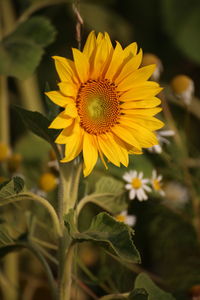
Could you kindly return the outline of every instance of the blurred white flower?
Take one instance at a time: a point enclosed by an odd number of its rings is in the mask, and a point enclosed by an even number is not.
[[[181,208],[185,206],[185,205],[189,200],[189,192],[187,188],[182,184],[173,180],[165,185],[164,192],[165,190],[165,197],[164,204],[172,208]]]
[[[126,173],[123,175],[123,179],[129,183],[125,185],[125,187],[128,191],[129,189],[129,196],[130,200],[134,200],[132,199],[136,198],[140,201],[147,200],[148,198],[146,192],[151,192],[151,188],[146,184],[149,183],[149,179],[147,179],[143,178],[143,172],[138,172],[134,170]]]
[[[123,211],[117,215],[114,216],[117,221],[122,222],[130,226],[134,226],[136,222],[136,216],[132,215],[128,215],[127,211]]]
[[[152,173],[151,183],[154,190],[162,196],[165,196],[165,193],[162,188],[162,175],[157,175],[157,171],[155,170],[153,170]]]
[[[162,151],[162,145],[165,144],[170,144],[170,141],[166,138],[169,137],[176,135],[174,134],[176,133],[172,130],[159,130],[161,131],[157,131],[156,134],[157,138],[159,142],[160,143],[152,147],[146,149],[150,152],[155,153],[156,153],[160,154]]]

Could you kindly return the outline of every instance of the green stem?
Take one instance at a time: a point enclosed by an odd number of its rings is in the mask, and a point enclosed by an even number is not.
[[[64,265],[63,275],[61,281],[61,292],[60,299],[65,300],[70,300],[71,296],[71,292],[72,276],[73,263],[74,251],[74,247],[75,246],[71,245],[68,250],[67,253]]]
[[[6,77],[0,76],[0,142],[2,142],[6,144],[7,145],[9,145],[9,128],[10,130],[9,121],[9,105],[7,79]]]
[[[91,202],[96,204],[99,205],[99,204],[96,200],[96,199],[105,197],[109,197],[113,195],[111,193],[107,193],[97,194],[93,193],[93,194],[88,195],[81,199],[78,204],[76,209],[76,213],[77,217],[78,217],[81,211],[86,204]]]
[[[10,253],[9,255],[5,257],[4,262],[4,277],[8,279],[7,283],[9,284],[5,286],[2,286],[3,295],[3,299],[5,300],[18,299],[18,288],[19,288],[18,284],[18,280],[17,280],[19,276],[18,267],[18,253]]]
[[[52,294],[52,299],[57,300],[56,293],[56,288],[55,281],[53,277],[52,272],[46,260],[38,249],[37,246],[30,242],[26,244],[23,245],[26,247],[36,256],[43,266],[44,270],[46,271],[47,279],[48,279]]]
[[[104,296],[98,299],[101,300],[109,300],[118,299],[122,300],[123,299],[127,299],[127,298],[129,294],[130,293],[125,293],[121,294],[120,293],[116,294],[112,294]]]
[[[16,79],[16,83],[20,94],[20,99],[22,103],[24,108],[30,110],[35,111],[35,110],[40,112],[44,114],[44,108],[42,104],[42,100],[40,94],[39,88],[36,75],[33,75],[33,76],[25,80],[20,80]]]
[[[87,275],[89,279],[95,283],[99,282],[99,279],[87,268],[79,258],[77,258],[77,262],[82,271]],[[110,291],[109,287],[105,284],[100,282],[99,285],[105,292],[110,293]]]
[[[62,235],[59,240],[58,253],[59,260],[58,283],[58,300],[70,300],[70,290],[71,284],[73,252],[71,243],[72,243],[71,239],[64,226],[63,216],[68,213],[70,209],[74,209],[77,199],[79,183],[80,175],[82,167],[80,163],[75,168],[74,161],[66,164],[60,164],[60,187],[58,201],[58,215],[60,223],[62,230]]]
[[[51,217],[58,235],[61,236],[62,234],[62,232],[60,224],[56,213],[52,205],[45,199],[32,193],[19,193],[19,194],[7,197],[8,198],[1,199],[0,206],[6,205],[10,203],[13,203],[19,201],[26,200],[30,200],[35,201],[43,205],[48,211]]]

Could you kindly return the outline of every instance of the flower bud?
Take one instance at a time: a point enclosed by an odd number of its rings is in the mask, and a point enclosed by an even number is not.
[[[160,76],[163,70],[163,66],[161,60],[155,55],[150,53],[146,53],[143,55],[142,66],[146,66],[152,64],[156,64],[156,68],[154,72],[151,77],[153,79],[151,80],[159,81]]]
[[[185,75],[177,75],[172,79],[171,84],[170,83],[173,92],[177,97],[183,100],[183,101],[186,105],[190,105],[194,92],[194,84],[193,80],[189,77]]]
[[[9,157],[10,153],[10,149],[7,144],[6,144],[2,142],[0,142],[0,162],[5,160]]]
[[[42,174],[39,180],[39,186],[43,191],[48,192],[54,190],[56,188],[58,181],[55,175],[49,172],[45,172],[47,173]]]

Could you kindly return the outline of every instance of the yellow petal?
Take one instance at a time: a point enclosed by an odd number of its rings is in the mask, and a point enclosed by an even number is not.
[[[104,37],[104,36],[100,31],[97,36],[97,44],[99,44],[102,40]]]
[[[118,69],[119,69],[120,65],[123,61],[124,56],[123,55],[123,50],[120,44],[117,42],[115,49],[114,49],[110,64],[107,71],[105,75],[105,78],[110,79],[112,82],[113,77],[115,76]]]
[[[65,112],[61,112],[52,122],[49,126],[49,128],[60,129],[65,128],[71,125],[73,121],[73,119],[68,117],[68,116],[65,115]]]
[[[60,161],[63,162],[68,162],[74,159],[79,155],[83,148],[83,131],[77,123],[77,128],[75,125],[72,135],[68,137],[68,138],[66,141],[65,153],[65,157]]]
[[[60,144],[66,144],[67,141],[69,137],[72,133],[74,129],[75,123],[75,121],[73,121],[71,125],[62,130],[58,137],[56,138],[55,143]]]
[[[132,128],[134,133],[134,136],[141,146],[141,147],[146,148],[148,148],[158,144],[158,141],[155,134],[146,128],[137,124],[133,121],[127,121],[127,119],[121,119],[120,122],[123,126]]]
[[[78,50],[78,49],[73,48],[72,50],[73,52],[74,61],[76,69],[77,72],[81,82],[83,83],[87,81],[89,76],[89,61],[86,55]]]
[[[92,65],[91,73],[91,77],[92,79],[96,79],[103,75],[102,74],[102,73],[106,63],[107,63],[111,49],[110,47],[109,49],[109,44],[107,40],[108,39],[103,38],[100,42],[95,53]]]
[[[139,155],[143,154],[143,152],[138,150],[139,149],[133,148],[130,150],[129,149],[129,154],[132,154]]]
[[[109,146],[112,148],[115,155],[119,161],[120,162],[125,166],[127,167],[128,165],[128,153],[124,143],[123,142],[123,141],[118,138],[110,132],[109,133],[105,133],[104,135]]]
[[[120,106],[121,109],[126,109],[143,108],[150,108],[160,105],[161,101],[160,99],[156,97],[151,97],[153,98],[142,100],[134,101],[130,101],[122,103]]]
[[[140,150],[141,150],[141,148],[138,142],[134,137],[131,131],[130,131],[126,128],[120,125],[117,125],[112,128],[112,132],[118,137],[127,143],[131,145]]]
[[[63,94],[68,97],[71,97],[76,98],[78,90],[77,86],[73,84],[69,84],[69,83],[63,81],[63,82],[58,83],[59,88],[62,94]]]
[[[118,85],[121,81],[132,73],[139,68],[140,65],[142,61],[142,50],[140,50],[140,51],[137,55],[133,57],[123,66],[122,70],[115,80],[115,83]]]
[[[95,142],[95,138],[91,135],[86,132],[84,132],[83,145],[83,152],[84,166],[83,168],[84,176],[88,176],[90,174],[94,167],[96,163],[98,158],[98,154],[97,147]]]
[[[75,101],[71,98],[64,96],[59,92],[61,91],[49,91],[51,92],[46,92],[45,95],[47,95],[51,100],[53,102],[58,105],[62,107],[65,107],[67,104],[72,103]]]
[[[164,126],[164,123],[158,119],[154,117],[146,116],[141,116],[135,115],[134,117],[132,116],[123,116],[123,119],[127,119],[127,121],[130,120],[130,121],[142,126],[152,131],[158,130]]]
[[[61,80],[62,81],[72,81],[72,80],[76,83],[78,83],[78,79],[75,72],[74,73],[75,68],[74,66],[74,62],[70,60],[63,57],[58,56],[54,56],[52,57],[55,61],[55,63],[56,69]]]
[[[150,65],[143,67],[135,71],[123,79],[118,85],[118,90],[123,91],[127,90],[128,89],[132,88],[138,83],[148,80],[151,76],[155,70],[156,66],[157,65]]]
[[[76,104],[68,104],[66,108],[65,109],[64,114],[73,118],[76,118],[78,116],[77,109],[75,105]]]
[[[83,52],[85,55],[86,56],[87,56],[89,60],[92,55],[93,51],[95,51],[96,47],[96,39],[94,31],[91,31],[93,32],[89,32],[91,33],[89,34],[84,47]]]
[[[139,109],[141,108],[135,109],[130,109],[122,110],[120,111],[126,115],[132,115],[136,116],[134,115],[143,116],[153,116],[160,112],[163,109],[160,107],[154,107],[156,108],[151,108]]]
[[[157,83],[150,81],[145,82],[145,83],[135,86],[131,89],[126,92],[123,93],[120,97],[120,101],[124,102],[128,101],[139,100],[143,100],[143,99],[152,97],[159,93],[162,90]]]
[[[115,165],[119,167],[120,166],[120,162],[118,156],[115,151],[114,147],[113,146],[114,143],[113,143],[109,140],[105,134],[104,134],[97,136],[99,146],[102,152],[108,159],[111,162]]]
[[[137,43],[135,42],[133,42],[124,49],[124,57],[131,57],[136,55],[137,51]]]

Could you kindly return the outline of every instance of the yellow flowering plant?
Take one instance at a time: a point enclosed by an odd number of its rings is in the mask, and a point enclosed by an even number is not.
[[[0,281],[0,300],[38,300],[46,298],[54,300],[108,300],[115,299],[138,300],[160,299],[165,300],[186,300],[189,290],[192,298],[198,297],[199,265],[200,216],[199,192],[198,179],[198,151],[191,155],[193,148],[187,146],[186,139],[192,139],[190,117],[200,118],[198,100],[194,98],[194,81],[184,74],[175,76],[165,88],[165,83],[159,81],[166,66],[153,52],[144,54],[138,45],[148,48],[144,41],[137,44],[128,32],[125,22],[113,14],[106,25],[108,10],[96,3],[73,1],[72,11],[76,18],[76,41],[78,46],[71,49],[74,41],[65,35],[69,43],[67,55],[63,41],[48,49],[43,61],[41,60],[45,47],[55,40],[56,30],[49,19],[41,15],[45,13],[50,16],[71,14],[61,9],[67,0],[27,1],[2,0],[0,4],[1,29],[0,54],[0,255],[1,262]],[[95,24],[86,24],[89,19],[83,11],[94,16]],[[173,118],[179,108],[181,117],[180,125]],[[105,26],[96,25],[99,16]],[[41,61],[37,76],[32,74]],[[14,103],[10,114],[8,102]],[[24,126],[31,132],[25,133]],[[47,64],[51,73],[45,70]],[[84,31],[82,24],[86,18]],[[53,5],[58,5],[58,12]],[[127,7],[133,4],[122,4]]]

